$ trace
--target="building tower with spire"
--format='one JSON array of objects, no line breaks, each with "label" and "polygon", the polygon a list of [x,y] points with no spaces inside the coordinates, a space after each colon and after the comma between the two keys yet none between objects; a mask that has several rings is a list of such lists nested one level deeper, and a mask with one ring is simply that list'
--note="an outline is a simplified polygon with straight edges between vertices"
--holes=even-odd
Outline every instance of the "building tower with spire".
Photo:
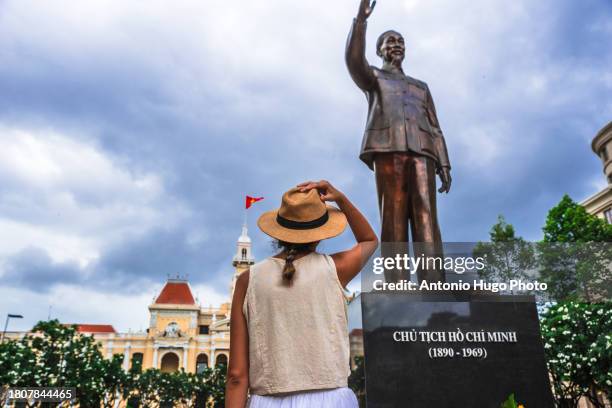
[{"label": "building tower with spire", "polygon": [[237,242],[237,250],[232,263],[235,269],[230,288],[230,300],[233,296],[237,277],[255,263],[252,253],[252,245],[250,237],[248,235],[248,231],[246,223],[242,226],[242,232]]}]

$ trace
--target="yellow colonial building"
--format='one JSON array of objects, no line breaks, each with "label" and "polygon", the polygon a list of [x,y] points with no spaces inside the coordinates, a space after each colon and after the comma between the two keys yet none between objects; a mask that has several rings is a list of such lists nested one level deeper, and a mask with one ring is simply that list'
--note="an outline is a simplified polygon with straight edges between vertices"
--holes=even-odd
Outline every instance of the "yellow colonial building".
[{"label": "yellow colonial building", "polygon": [[[80,332],[92,334],[102,345],[103,353],[109,358],[114,354],[123,354],[124,368],[128,369],[138,361],[143,369],[157,368],[165,372],[177,371],[181,368],[188,372],[197,372],[208,366],[227,364],[229,357],[229,343],[230,333],[229,320],[231,307],[229,302],[216,307],[203,307],[198,304],[187,280],[177,278],[167,280],[162,290],[148,307],[150,316],[148,327],[145,332],[127,333],[116,332],[112,325],[76,324]],[[230,287],[231,296],[237,277],[254,263],[250,239],[245,225],[237,242],[237,250],[232,262],[234,272]]]}]

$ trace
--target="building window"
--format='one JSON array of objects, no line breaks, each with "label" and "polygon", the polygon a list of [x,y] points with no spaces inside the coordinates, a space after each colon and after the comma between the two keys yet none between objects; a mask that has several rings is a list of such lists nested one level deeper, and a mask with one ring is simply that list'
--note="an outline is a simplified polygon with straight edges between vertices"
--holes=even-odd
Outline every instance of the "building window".
[{"label": "building window", "polygon": [[172,352],[167,352],[169,353],[164,354],[161,361],[161,371],[169,373],[178,371],[179,365],[179,358],[176,354]]},{"label": "building window", "polygon": [[207,325],[200,325],[199,328],[199,334],[202,335],[208,335],[209,333],[209,326]]},{"label": "building window", "polygon": [[199,374],[203,372],[208,366],[208,356],[205,354],[201,354],[197,356],[196,365],[196,373]]},{"label": "building window", "polygon": [[605,210],[604,214],[605,218],[608,223],[608,224],[612,224],[612,207]]},{"label": "building window", "polygon": [[216,366],[220,366],[222,365],[227,366],[228,360],[227,356],[225,354],[221,354],[217,356],[216,361]]},{"label": "building window", "polygon": [[242,259],[245,260],[247,259],[247,250],[248,249],[244,248],[242,250]]},{"label": "building window", "polygon": [[132,355],[131,364],[131,368],[133,371],[140,372],[142,371],[143,357],[143,353],[135,353]]}]

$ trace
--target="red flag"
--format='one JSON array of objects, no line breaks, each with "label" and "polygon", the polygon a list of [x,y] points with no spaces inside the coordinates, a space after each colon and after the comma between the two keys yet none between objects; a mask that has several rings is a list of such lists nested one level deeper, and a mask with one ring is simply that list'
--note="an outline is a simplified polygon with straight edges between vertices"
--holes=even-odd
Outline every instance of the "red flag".
[{"label": "red flag", "polygon": [[248,195],[246,197],[246,201],[245,206],[246,204],[246,209],[250,208],[251,205],[256,202],[265,199],[262,197],[252,197]]}]

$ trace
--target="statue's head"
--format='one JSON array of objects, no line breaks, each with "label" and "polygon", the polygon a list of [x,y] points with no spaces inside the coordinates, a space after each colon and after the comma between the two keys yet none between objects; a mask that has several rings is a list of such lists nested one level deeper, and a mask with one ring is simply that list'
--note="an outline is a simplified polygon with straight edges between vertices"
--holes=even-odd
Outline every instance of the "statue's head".
[{"label": "statue's head", "polygon": [[379,56],[386,62],[395,62],[401,64],[405,55],[405,48],[404,39],[402,35],[396,31],[390,30],[383,33],[379,36],[376,44],[377,54]]}]

